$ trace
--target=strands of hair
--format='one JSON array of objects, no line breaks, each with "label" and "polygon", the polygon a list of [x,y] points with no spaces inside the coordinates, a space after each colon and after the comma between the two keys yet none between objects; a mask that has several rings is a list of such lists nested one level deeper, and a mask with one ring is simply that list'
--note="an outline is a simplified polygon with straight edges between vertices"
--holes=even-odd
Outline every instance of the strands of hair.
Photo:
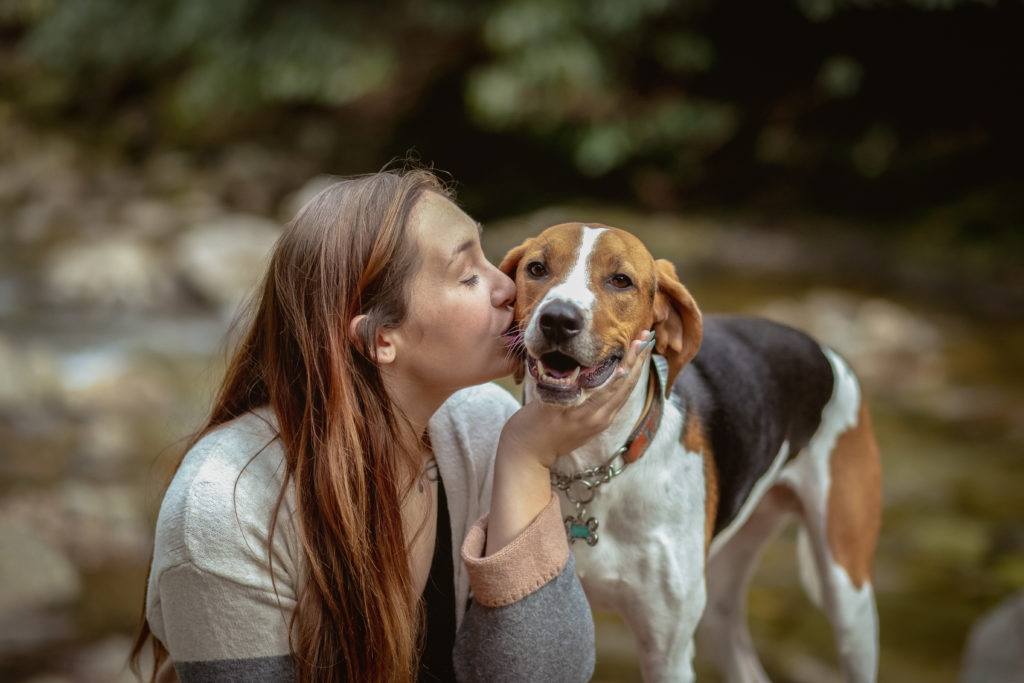
[{"label": "strands of hair", "polygon": [[[296,527],[304,559],[297,604],[290,618],[290,642],[298,681],[411,681],[416,675],[422,618],[419,596],[414,596],[400,506],[419,473],[419,437],[392,405],[374,358],[374,330],[400,324],[406,315],[409,287],[419,261],[407,227],[416,203],[425,191],[450,195],[434,171],[406,168],[339,181],[310,200],[289,224],[277,244],[260,293],[253,300],[242,338],[228,365],[208,420],[189,445],[225,423],[263,404],[273,406],[288,471],[270,520],[271,539],[287,487],[294,487]],[[132,650],[132,668],[138,673],[142,649],[152,640],[158,669],[168,655],[143,619]],[[348,337],[348,321],[365,314],[356,343]]]}]

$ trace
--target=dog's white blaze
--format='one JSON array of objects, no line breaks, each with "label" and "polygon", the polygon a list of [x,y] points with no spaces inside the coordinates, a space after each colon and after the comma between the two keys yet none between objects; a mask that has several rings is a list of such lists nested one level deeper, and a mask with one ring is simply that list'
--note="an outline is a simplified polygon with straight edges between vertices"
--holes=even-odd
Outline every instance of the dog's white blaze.
[{"label": "dog's white blaze", "polygon": [[[596,296],[589,286],[590,271],[589,262],[600,234],[607,231],[603,228],[593,228],[583,225],[581,238],[576,253],[574,263],[563,281],[549,290],[537,308],[538,314],[551,301],[563,301],[577,306],[583,315],[587,328],[592,321],[594,304]],[[527,331],[527,335],[539,335],[539,315],[534,315]]]}]

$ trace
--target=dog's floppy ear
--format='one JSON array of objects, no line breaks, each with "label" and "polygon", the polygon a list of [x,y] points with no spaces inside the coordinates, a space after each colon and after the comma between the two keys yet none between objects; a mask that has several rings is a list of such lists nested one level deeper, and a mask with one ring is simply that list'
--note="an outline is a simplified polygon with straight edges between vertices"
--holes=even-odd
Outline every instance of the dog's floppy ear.
[{"label": "dog's floppy ear", "polygon": [[513,279],[515,279],[518,266],[521,259],[526,250],[529,240],[527,240],[510,250],[505,256],[497,268]]},{"label": "dog's floppy ear", "polygon": [[668,379],[665,391],[668,398],[674,380],[686,364],[697,354],[702,340],[702,316],[693,298],[679,280],[672,262],[659,258],[655,263],[657,289],[654,301],[654,311],[655,351],[667,359],[669,368]]},{"label": "dog's floppy ear", "polygon": [[[501,271],[516,281],[516,272],[520,261],[527,248],[528,239],[518,246],[509,251],[498,266]],[[514,374],[514,380],[518,385],[524,380],[525,374],[525,363],[521,362],[516,367]],[[516,321],[519,322],[519,311],[517,306],[515,312]]]}]

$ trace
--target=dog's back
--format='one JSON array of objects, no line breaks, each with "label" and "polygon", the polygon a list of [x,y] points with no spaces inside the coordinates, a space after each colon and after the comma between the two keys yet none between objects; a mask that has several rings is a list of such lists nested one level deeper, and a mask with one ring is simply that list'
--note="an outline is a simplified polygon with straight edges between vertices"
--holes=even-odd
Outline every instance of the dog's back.
[{"label": "dog's back", "polygon": [[707,494],[716,505],[707,571],[708,604],[700,628],[728,681],[767,681],[747,631],[745,601],[746,587],[762,548],[789,519],[798,520],[801,578],[812,600],[827,613],[833,627],[844,677],[849,681],[874,681],[878,660],[877,619],[870,574],[881,514],[879,457],[864,399],[851,369],[838,355],[797,330],[764,319],[730,316],[705,316],[702,348],[673,385],[673,395],[686,416],[683,443],[704,443],[716,469],[707,479]]},{"label": "dog's back", "polygon": [[700,351],[675,381],[673,391],[686,415],[694,414],[700,419],[688,421],[688,429],[701,428],[714,456],[718,477],[718,506],[713,533],[718,534],[733,521],[757,481],[769,470],[786,441],[790,458],[802,450],[819,426],[823,409],[832,394],[834,380],[832,370],[818,343],[802,332],[764,319],[738,316],[706,315],[704,319],[704,336]]}]

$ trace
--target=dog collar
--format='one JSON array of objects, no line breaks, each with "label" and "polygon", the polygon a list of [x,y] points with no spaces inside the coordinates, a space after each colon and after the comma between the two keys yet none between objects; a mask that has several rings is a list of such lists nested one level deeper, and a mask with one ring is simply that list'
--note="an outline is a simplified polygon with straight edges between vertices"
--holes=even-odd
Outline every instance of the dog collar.
[{"label": "dog collar", "polygon": [[630,464],[641,458],[653,439],[660,425],[664,410],[665,393],[664,388],[667,376],[667,361],[661,356],[652,356],[652,370],[648,388],[648,397],[643,415],[623,446],[619,448],[605,464],[568,475],[561,475],[551,472],[551,486],[565,492],[568,501],[576,506],[576,516],[566,516],[564,522],[568,542],[572,544],[578,539],[585,540],[589,546],[596,545],[598,522],[594,517],[585,519],[585,505],[592,501],[599,486],[606,483],[619,474]]},{"label": "dog collar", "polygon": [[664,410],[664,393],[662,375],[658,360],[665,361],[661,356],[652,356],[652,370],[648,388],[648,396],[644,415],[635,428],[622,448],[622,458],[625,464],[631,464],[642,457],[657,431],[660,425]]}]

